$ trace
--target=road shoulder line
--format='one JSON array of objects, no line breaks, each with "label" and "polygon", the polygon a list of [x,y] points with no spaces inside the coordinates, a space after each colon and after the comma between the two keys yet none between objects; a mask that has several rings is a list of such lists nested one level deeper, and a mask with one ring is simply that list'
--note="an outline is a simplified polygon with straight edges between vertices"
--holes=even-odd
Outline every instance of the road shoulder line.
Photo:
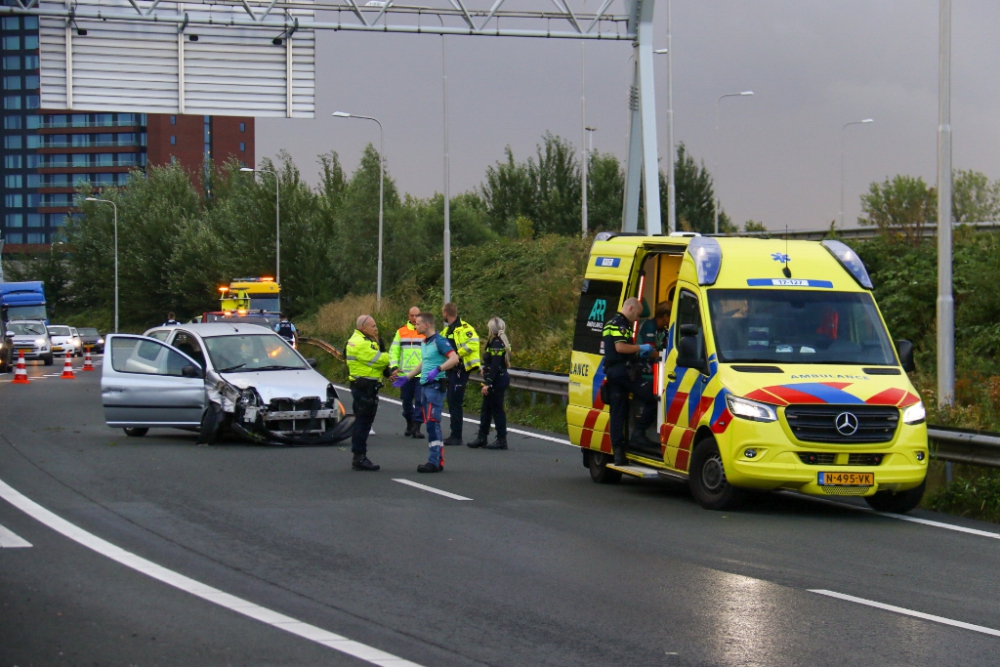
[{"label": "road shoulder line", "polygon": [[392,481],[413,487],[422,490],[443,496],[454,500],[465,501],[470,501],[473,499],[449,492],[401,478],[393,478]]},{"label": "road shoulder line", "polygon": [[25,548],[32,547],[32,544],[28,542],[2,525],[0,525],[0,548]]}]

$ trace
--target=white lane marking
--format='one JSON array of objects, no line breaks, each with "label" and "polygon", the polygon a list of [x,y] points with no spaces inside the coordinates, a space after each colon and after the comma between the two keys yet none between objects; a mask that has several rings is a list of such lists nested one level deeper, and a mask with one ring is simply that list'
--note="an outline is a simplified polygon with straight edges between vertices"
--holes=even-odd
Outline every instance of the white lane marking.
[{"label": "white lane marking", "polygon": [[879,602],[822,589],[809,589],[809,592],[872,607],[904,615],[964,629],[993,636],[1000,637],[1000,630],[995,629],[946,618]]},{"label": "white lane marking", "polygon": [[[564,445],[575,446],[568,440],[514,428],[507,427],[508,432],[529,437],[552,442]],[[400,400],[388,397],[380,396],[380,400],[399,405],[403,405]],[[471,418],[463,418],[463,421],[474,424],[479,424],[479,420]],[[349,389],[339,385],[335,385],[336,388],[345,391],[349,391]],[[443,411],[442,415],[450,418],[451,414]]]},{"label": "white lane marking", "polygon": [[23,548],[32,547],[32,544],[28,542],[2,525],[0,525],[0,548]]},{"label": "white lane marking", "polygon": [[399,478],[395,478],[391,480],[396,482],[436,494],[450,498],[454,500],[465,501],[469,501],[473,499],[466,497],[438,489],[411,481],[406,479]]},{"label": "white lane marking", "polygon": [[828,504],[839,508],[867,512],[882,517],[925,525],[994,539],[1000,539],[1000,533],[990,532],[942,522],[897,514],[875,511],[868,507],[856,506],[830,499],[803,494],[791,491],[782,491],[778,493],[814,502]]},{"label": "white lane marking", "polygon": [[415,663],[284,615],[222,591],[163,567],[114,545],[76,526],[39,505],[0,480],[0,497],[53,530],[95,552],[163,583],[248,617],[380,667],[422,667]]}]

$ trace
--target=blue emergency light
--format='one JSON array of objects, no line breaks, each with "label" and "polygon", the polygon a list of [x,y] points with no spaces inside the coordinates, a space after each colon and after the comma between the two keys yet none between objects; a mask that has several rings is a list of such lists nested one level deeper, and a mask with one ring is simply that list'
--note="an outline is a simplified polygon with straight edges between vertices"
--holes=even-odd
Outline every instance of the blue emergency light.
[{"label": "blue emergency light", "polygon": [[854,278],[862,287],[869,290],[873,289],[873,285],[869,275],[863,263],[858,255],[848,246],[842,242],[828,239],[822,241],[822,244]]}]

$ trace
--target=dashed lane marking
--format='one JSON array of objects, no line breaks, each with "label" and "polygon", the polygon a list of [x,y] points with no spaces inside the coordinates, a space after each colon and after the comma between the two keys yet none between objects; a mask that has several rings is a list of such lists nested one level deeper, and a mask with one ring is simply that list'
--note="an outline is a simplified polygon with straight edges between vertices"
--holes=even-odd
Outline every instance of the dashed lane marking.
[{"label": "dashed lane marking", "polygon": [[398,478],[394,478],[392,481],[407,485],[422,490],[450,498],[454,500],[465,501],[471,501],[471,498],[466,497],[438,489],[411,481],[406,479]]},{"label": "dashed lane marking", "polygon": [[32,547],[32,544],[28,542],[2,525],[0,525],[0,548],[25,548]]},{"label": "dashed lane marking", "polygon": [[984,634],[993,636],[1000,637],[1000,630],[995,629],[946,618],[879,602],[822,589],[809,589],[809,592],[888,611],[899,614]]},{"label": "dashed lane marking", "polygon": [[0,497],[53,530],[89,549],[136,571],[175,588],[255,620],[380,667],[422,667],[417,664],[372,647],[303,622],[227,593],[163,567],[114,545],[76,526],[34,502],[0,480]]}]

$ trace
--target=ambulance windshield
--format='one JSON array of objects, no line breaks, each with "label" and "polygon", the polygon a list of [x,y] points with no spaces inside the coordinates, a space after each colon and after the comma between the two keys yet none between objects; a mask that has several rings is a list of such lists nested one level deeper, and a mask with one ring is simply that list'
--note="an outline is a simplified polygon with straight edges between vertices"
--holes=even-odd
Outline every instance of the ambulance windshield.
[{"label": "ambulance windshield", "polygon": [[894,350],[870,294],[798,290],[731,290],[717,289],[708,291],[711,319],[719,360],[723,362],[742,362],[897,365]]}]

